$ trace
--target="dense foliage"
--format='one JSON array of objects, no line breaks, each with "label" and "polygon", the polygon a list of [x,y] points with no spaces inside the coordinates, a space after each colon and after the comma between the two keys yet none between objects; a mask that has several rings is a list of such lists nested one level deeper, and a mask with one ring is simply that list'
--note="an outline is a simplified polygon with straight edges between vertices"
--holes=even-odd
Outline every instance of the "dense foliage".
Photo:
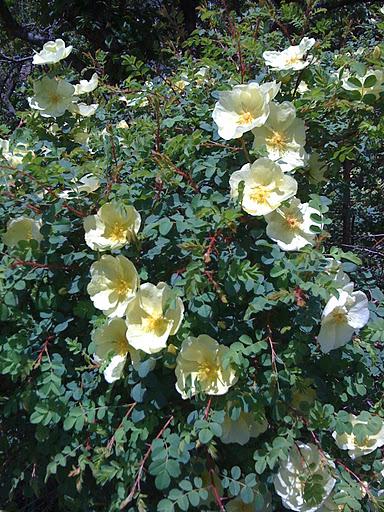
[{"label": "dense foliage", "polygon": [[[33,73],[18,90],[18,124],[12,131],[4,126],[0,167],[0,218],[2,230],[0,246],[0,398],[2,407],[0,447],[2,508],[8,512],[47,510],[133,511],[224,510],[289,510],[381,510],[384,475],[384,406],[383,402],[384,320],[382,284],[382,154],[384,78],[382,49],[377,39],[384,28],[384,15],[377,6],[352,8],[340,31],[340,12],[328,12],[321,2],[283,3],[279,9],[270,2],[250,3],[240,14],[215,4],[200,9],[198,27],[179,49],[169,45],[158,50],[163,62],[153,66],[127,51],[119,63],[104,50],[88,53],[80,71],[71,60],[84,42],[73,37],[34,58]],[[222,91],[243,91],[251,80],[263,85],[259,123],[249,128],[257,115],[246,109],[231,127]],[[263,177],[271,168],[285,195],[273,207],[263,195],[272,182],[248,184],[248,174],[234,184],[234,173],[260,166]],[[295,195],[308,210],[306,229],[299,221],[300,239],[293,248],[275,224],[289,218]],[[303,37],[314,38],[301,57],[278,58],[276,67],[262,53],[298,45]],[[351,315],[341,337],[329,304]],[[112,83],[105,68],[106,60],[119,68]],[[289,141],[289,159],[273,156]],[[351,311],[360,300],[364,311]],[[297,136],[305,122],[305,138]],[[273,109],[281,113],[272,124]],[[284,137],[275,138],[284,124]]]}]

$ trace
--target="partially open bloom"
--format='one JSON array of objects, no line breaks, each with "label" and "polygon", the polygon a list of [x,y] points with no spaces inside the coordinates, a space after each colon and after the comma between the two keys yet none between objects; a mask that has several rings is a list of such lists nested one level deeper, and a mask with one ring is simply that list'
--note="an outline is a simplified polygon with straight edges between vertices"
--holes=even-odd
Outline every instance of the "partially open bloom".
[{"label": "partially open bloom", "polygon": [[191,336],[185,340],[177,357],[175,371],[177,379],[176,388],[184,400],[200,391],[210,395],[224,395],[232,385],[238,380],[234,368],[229,365],[224,368],[224,358],[229,349],[207,335],[201,335],[196,338]]},{"label": "partially open bloom", "polygon": [[27,145],[19,142],[12,147],[12,149],[10,148],[10,144],[8,140],[2,139],[0,137],[0,150],[3,158],[12,166],[16,166],[22,163],[24,157],[29,153],[34,153],[29,150]]},{"label": "partially open bloom", "polygon": [[311,56],[306,56],[307,52],[315,45],[315,39],[306,37],[304,37],[298,46],[292,46],[280,52],[278,51],[266,51],[262,54],[266,64],[267,65],[276,70],[302,70],[310,64]]},{"label": "partially open bloom", "polygon": [[74,86],[65,80],[52,78],[45,76],[41,80],[35,81],[33,85],[34,93],[33,97],[28,98],[29,103],[32,108],[39,111],[40,115],[44,117],[58,117],[64,114],[66,110],[69,110],[73,102],[75,89]]},{"label": "partially open bloom", "polygon": [[89,93],[96,89],[98,85],[98,77],[96,73],[94,73],[89,81],[87,80],[80,80],[79,84],[75,84],[75,95],[80,95],[84,94]]},{"label": "partially open bloom", "polygon": [[[236,419],[232,419],[230,411],[227,410],[222,425],[222,435],[219,437],[224,444],[237,443],[241,445],[244,445],[248,443],[251,437],[257,437],[267,430],[268,423],[264,415],[260,415],[257,417],[253,413],[241,411],[239,415]],[[227,405],[230,410],[230,404]]]},{"label": "partially open bloom", "polygon": [[[279,471],[274,478],[274,486],[277,493],[281,498],[285,508],[299,512],[314,512],[318,510],[328,497],[335,485],[336,481],[331,472],[335,466],[325,453],[320,451],[313,443],[305,444],[298,441],[291,449],[287,460],[280,463]],[[305,499],[305,491],[306,483],[311,477],[315,477],[321,485],[323,492],[320,500],[316,504],[312,500],[309,504]]]},{"label": "partially open bloom", "polygon": [[91,104],[89,105],[85,103],[81,102],[81,103],[74,102],[70,105],[69,109],[73,114],[77,114],[82,116],[83,117],[89,117],[95,114],[98,107],[98,104]]},{"label": "partially open bloom", "polygon": [[291,102],[286,101],[280,104],[272,102],[270,105],[270,114],[264,126],[252,129],[252,133],[255,135],[254,144],[255,149],[261,146],[266,146],[269,158],[277,162],[281,167],[283,171],[290,171],[305,164],[308,156],[304,149],[306,138],[304,121],[296,117],[296,110],[294,106]]},{"label": "partially open bloom", "polygon": [[141,350],[149,354],[157,353],[165,348],[169,336],[176,334],[182,321],[184,310],[183,302],[177,297],[172,305],[172,292],[170,288],[166,283],[160,282],[156,286],[150,283],[146,283],[141,286],[135,299],[129,304],[126,312],[127,338],[131,346],[138,350]]},{"label": "partially open bloom", "polygon": [[[348,419],[353,428],[353,432],[349,433],[345,432],[340,434],[335,431],[332,435],[338,447],[343,450],[348,450],[349,456],[353,459],[369,454],[384,445],[384,422],[380,417],[371,415],[364,410],[358,417],[353,414],[350,414]],[[367,430],[369,433],[362,438],[358,436],[358,429],[362,426],[368,426]]]},{"label": "partially open bloom", "polygon": [[328,275],[332,277],[332,284],[337,288],[343,288],[350,283],[350,279],[348,275],[343,271],[342,267],[341,262],[333,258],[325,258],[328,263],[325,269],[325,271]]},{"label": "partially open bloom", "polygon": [[65,42],[61,39],[57,39],[54,41],[50,41],[44,44],[43,48],[40,52],[35,54],[33,58],[33,64],[37,65],[52,64],[56,63],[65,58],[70,54],[73,48],[72,46],[65,47]]},{"label": "partially open bloom", "polygon": [[231,195],[235,200],[239,195],[239,187],[242,181],[244,185],[242,201],[241,207],[248,213],[255,216],[261,215],[265,215],[277,209],[281,204],[284,201],[295,195],[297,190],[297,183],[295,179],[288,175],[284,174],[279,165],[267,158],[261,158],[250,164],[245,164],[240,170],[233,173],[230,178]]},{"label": "partially open bloom", "polygon": [[114,201],[103,205],[98,211],[96,215],[87,216],[84,220],[85,240],[87,245],[92,249],[102,251],[117,249],[135,240],[140,227],[141,221],[140,215],[133,206],[128,206],[123,203]]},{"label": "partially open bloom", "polygon": [[88,194],[93,192],[100,187],[100,182],[98,177],[91,173],[88,173],[82,177],[78,180],[72,180],[71,183],[72,188],[64,190],[57,195],[61,198],[67,199],[71,193],[75,193],[79,194],[83,192]]},{"label": "partially open bloom", "polygon": [[272,512],[272,499],[271,494],[268,492],[262,495],[263,501],[260,500],[261,496],[257,493],[258,499],[248,504],[244,503],[240,496],[237,497],[231,500],[227,503],[225,508],[226,512]]},{"label": "partially open bloom", "polygon": [[120,318],[115,318],[107,321],[103,326],[98,328],[93,332],[92,337],[95,347],[95,355],[98,361],[104,362],[110,356],[112,356],[110,362],[104,372],[104,376],[107,382],[111,383],[120,378],[128,356],[134,364],[140,361],[138,352],[128,343],[126,336],[126,328],[125,321]]},{"label": "partially open bloom", "polygon": [[282,206],[278,209],[265,216],[267,223],[266,232],[269,237],[277,243],[282,250],[287,251],[297,251],[309,244],[312,245],[316,235],[311,230],[311,226],[322,226],[321,222],[318,222],[311,219],[312,214],[320,215],[320,212],[314,208],[310,207],[308,203],[301,203],[299,199],[293,198],[288,206]]},{"label": "partially open bloom", "polygon": [[41,225],[42,225],[41,221],[26,217],[21,217],[10,220],[7,225],[7,230],[3,236],[3,241],[7,246],[12,247],[16,246],[19,241],[26,241],[35,240],[39,242],[43,239],[43,237],[40,232]]},{"label": "partially open bloom", "polygon": [[353,283],[350,283],[342,289],[338,290],[339,297],[334,296],[330,298],[323,311],[322,315],[321,328],[317,339],[323,353],[327,353],[344,345],[350,341],[355,331],[365,326],[369,319],[368,299],[366,295],[360,291],[353,292]]},{"label": "partially open bloom", "polygon": [[123,317],[130,301],[134,299],[139,283],[139,278],[136,269],[130,260],[123,256],[114,257],[110,255],[103,255],[100,260],[92,264],[90,271],[91,275],[91,280],[88,285],[87,290],[94,305],[98,309],[102,310],[105,315],[111,317]]},{"label": "partially open bloom", "polygon": [[275,82],[268,82],[261,85],[255,82],[251,82],[247,84],[234,86],[231,91],[222,91],[219,95],[219,100],[216,104],[213,113],[213,119],[217,125],[219,135],[224,139],[228,140],[241,137],[244,133],[261,126],[266,122],[270,112],[270,102],[278,93],[280,85]]}]

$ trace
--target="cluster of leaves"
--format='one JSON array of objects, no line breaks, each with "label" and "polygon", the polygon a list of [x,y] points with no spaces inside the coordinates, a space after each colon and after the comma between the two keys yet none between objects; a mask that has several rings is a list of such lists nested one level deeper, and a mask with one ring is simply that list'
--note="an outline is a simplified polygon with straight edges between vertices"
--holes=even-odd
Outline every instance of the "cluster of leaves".
[{"label": "cluster of leaves", "polygon": [[[104,83],[99,89],[100,106],[94,118],[76,120],[68,114],[52,123],[28,111],[21,113],[23,124],[12,133],[12,143],[24,142],[31,151],[17,168],[0,162],[2,192],[0,218],[4,231],[10,218],[28,214],[42,217],[44,241],[9,249],[0,243],[0,357],[2,418],[0,444],[2,475],[0,491],[5,510],[93,510],[162,511],[222,509],[231,497],[240,496],[244,503],[254,502],[262,510],[264,497],[278,463],[285,459],[295,439],[317,443],[336,460],[337,502],[344,510],[373,510],[383,464],[377,452],[354,462],[334,445],[331,432],[351,428],[341,410],[357,413],[364,409],[383,416],[383,385],[380,377],[384,371],[383,326],[384,319],[383,296],[367,267],[359,269],[360,260],[351,252],[334,247],[328,239],[302,252],[287,255],[265,237],[265,221],[247,216],[229,198],[229,176],[246,161],[240,144],[219,140],[211,115],[217,91],[241,80],[265,78],[261,51],[287,45],[286,34],[272,25],[278,21],[300,33],[311,28],[321,45],[317,57],[322,64],[299,75],[310,86],[307,94],[298,97],[295,80],[287,76],[283,88],[291,93],[299,113],[308,126],[308,143],[329,165],[325,187],[309,185],[307,170],[297,173],[301,200],[308,200],[324,215],[335,219],[344,193],[338,178],[347,161],[353,162],[351,198],[357,222],[366,229],[365,207],[380,208],[377,175],[366,170],[382,156],[379,143],[383,130],[380,101],[373,106],[352,98],[336,84],[330,71],[350,62],[354,44],[339,53],[330,52],[328,31],[337,23],[320,8],[309,15],[288,4],[272,17],[269,2],[265,7],[251,8],[240,22],[225,9],[201,10],[202,28],[186,44],[202,53],[198,63],[188,55],[169,57],[175,76],[152,76],[149,67],[132,56],[124,60],[128,76],[121,88]],[[137,368],[128,367],[123,380],[108,386],[92,356],[91,330],[102,321],[88,297],[89,267],[98,257],[84,244],[83,216],[94,213],[102,203],[113,198],[129,201],[142,214],[143,226],[138,245],[124,249],[124,254],[133,261],[143,281],[164,281],[178,289],[186,307],[185,321],[166,352],[145,358]],[[229,355],[241,378],[225,397],[181,399],[174,386],[175,353],[187,335],[206,333],[231,348]],[[343,267],[371,298],[371,322],[343,351],[322,355],[315,344],[323,305],[335,286],[325,270],[328,256],[343,262]],[[264,410],[270,427],[264,434],[244,447],[219,441],[228,400],[241,410]],[[59,197],[72,181],[91,171],[99,177],[101,186],[95,193]],[[367,49],[357,65],[382,66],[382,58]],[[318,481],[307,481],[305,494],[316,501]],[[206,78],[199,83],[195,73],[202,64],[210,67]],[[327,227],[336,241],[339,234],[338,221]],[[363,500],[360,481],[367,481],[371,490]],[[381,222],[370,217],[370,230]],[[184,90],[176,83],[188,77]]]}]

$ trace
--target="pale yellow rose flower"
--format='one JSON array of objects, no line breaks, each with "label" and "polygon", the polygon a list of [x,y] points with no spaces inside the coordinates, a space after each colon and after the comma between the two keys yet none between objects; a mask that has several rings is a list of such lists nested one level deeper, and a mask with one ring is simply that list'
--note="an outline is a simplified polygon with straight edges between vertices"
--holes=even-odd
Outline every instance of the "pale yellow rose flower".
[{"label": "pale yellow rose flower", "polygon": [[7,225],[7,230],[3,236],[3,241],[7,246],[12,247],[16,246],[19,241],[26,241],[35,240],[39,242],[43,239],[40,229],[42,225],[41,221],[22,216],[18,218],[10,220]]},{"label": "pale yellow rose flower", "polygon": [[349,420],[353,427],[354,428],[359,425],[369,425],[373,430],[371,434],[366,436],[363,440],[359,440],[353,433],[346,433],[338,434],[336,431],[332,434],[338,447],[343,450],[348,450],[349,456],[353,459],[366,455],[374,451],[384,445],[384,423],[382,419],[377,416],[372,416],[364,412],[357,416],[353,414],[349,414]]},{"label": "pale yellow rose flower", "polygon": [[288,172],[298,167],[304,166],[308,158],[304,148],[306,141],[305,128],[304,121],[296,117],[296,110],[294,106],[291,102],[286,101],[280,104],[271,102],[270,107],[270,114],[266,122],[262,127],[254,128],[252,131],[255,137],[254,142],[254,148],[265,147],[270,159],[277,162],[284,172]]},{"label": "pale yellow rose flower", "polygon": [[311,56],[306,56],[307,52],[315,45],[315,39],[306,37],[305,36],[298,45],[290,47],[282,51],[266,51],[262,54],[266,64],[275,70],[302,70],[310,64],[311,60]]},{"label": "pale yellow rose flower", "polygon": [[110,362],[104,372],[104,376],[107,382],[111,383],[120,378],[125,364],[128,357],[134,365],[139,362],[140,358],[138,353],[128,342],[126,336],[126,328],[125,321],[120,318],[115,318],[108,321],[102,326],[94,330],[92,337],[95,347],[95,357],[99,362],[103,362],[108,359],[108,356],[112,355]]},{"label": "pale yellow rose flower", "polygon": [[117,256],[103,255],[100,260],[92,264],[90,271],[91,275],[91,280],[88,285],[87,290],[94,305],[98,309],[102,310],[105,315],[111,317],[123,317],[130,301],[134,299],[139,285],[139,278],[136,269],[130,260],[123,256]]},{"label": "pale yellow rose flower", "polygon": [[75,95],[80,95],[92,92],[93,91],[97,88],[98,84],[98,77],[96,73],[94,73],[89,81],[87,80],[80,80],[79,84],[75,84]]},{"label": "pale yellow rose flower", "polygon": [[233,367],[229,365],[224,368],[224,358],[229,349],[225,346],[219,343],[208,335],[201,335],[196,338],[191,336],[185,340],[177,357],[175,373],[177,378],[176,388],[184,400],[201,391],[209,395],[224,395],[232,385],[235,384],[238,378]]},{"label": "pale yellow rose flower", "polygon": [[[333,472],[335,465],[326,453],[319,451],[318,447],[311,443],[305,444],[298,441],[291,449],[287,460],[281,462],[278,472],[274,478],[274,485],[276,492],[281,498],[285,508],[299,512],[316,512],[330,495],[335,485],[336,480],[333,476]],[[323,491],[321,499],[317,504],[306,502],[304,495],[305,483],[311,476],[315,476],[321,480],[321,484]]]},{"label": "pale yellow rose flower", "polygon": [[86,103],[80,102],[82,103],[73,102],[68,108],[73,114],[77,114],[82,116],[83,117],[89,117],[95,114],[98,107],[98,104],[93,104],[87,105]]},{"label": "pale yellow rose flower", "polygon": [[230,178],[231,197],[235,199],[239,197],[239,187],[242,182],[244,183],[243,197],[241,207],[249,214],[254,216],[265,215],[277,209],[281,204],[284,201],[295,195],[297,190],[297,181],[292,177],[283,173],[279,165],[267,158],[261,158],[250,164],[245,164],[240,170],[233,173]]},{"label": "pale yellow rose flower", "polygon": [[10,146],[9,141],[4,139],[0,139],[0,149],[2,156],[10,165],[15,167],[22,163],[24,157],[29,153],[34,154],[33,152],[29,150],[27,145],[23,143],[17,143],[11,150]]},{"label": "pale yellow rose flower", "polygon": [[229,402],[222,426],[222,435],[219,437],[224,444],[236,443],[242,445],[249,443],[251,437],[257,437],[266,431],[268,427],[268,423],[264,415],[260,414],[257,416],[253,413],[241,411],[238,418],[232,419],[230,410],[231,408],[231,404]]},{"label": "pale yellow rose flower", "polygon": [[50,41],[44,44],[43,48],[40,52],[35,54],[33,58],[33,64],[38,65],[50,64],[54,64],[67,57],[71,52],[74,47],[70,46],[66,47],[64,41],[61,39],[57,39],[54,41]]},{"label": "pale yellow rose flower", "polygon": [[113,201],[103,205],[98,211],[96,215],[92,215],[85,218],[83,223],[85,232],[85,240],[87,245],[94,250],[102,251],[118,249],[135,240],[141,224],[141,216],[133,206],[128,206],[121,202]]},{"label": "pale yellow rose flower", "polygon": [[233,86],[232,91],[221,91],[219,94],[219,100],[216,104],[212,116],[214,121],[218,127],[218,133],[223,139],[228,140],[241,137],[245,133],[256,127],[262,126],[266,121],[270,112],[270,102],[278,93],[280,85],[275,82],[268,82],[261,85],[255,82],[251,82],[247,84]]},{"label": "pale yellow rose flower", "polygon": [[166,347],[168,336],[176,334],[179,328],[183,318],[184,310],[183,302],[177,297],[174,304],[170,303],[172,297],[172,293],[170,287],[166,283],[160,282],[156,286],[150,283],[146,283],[141,286],[134,300],[129,304],[126,312],[127,338],[131,346],[138,350],[141,350],[149,354],[157,353]]},{"label": "pale yellow rose flower", "polygon": [[39,111],[39,114],[44,117],[60,117],[68,110],[72,108],[72,104],[74,100],[74,86],[65,80],[52,78],[45,76],[40,80],[33,82],[34,96],[28,99],[31,108]]},{"label": "pale yellow rose flower", "polygon": [[87,194],[91,193],[97,190],[100,186],[100,181],[98,177],[91,173],[88,173],[82,177],[78,180],[75,179],[71,181],[72,188],[64,190],[57,195],[61,198],[67,199],[71,194],[75,193],[79,194],[83,192]]},{"label": "pale yellow rose flower", "polygon": [[282,250],[287,251],[297,251],[308,245],[313,245],[315,240],[316,234],[311,231],[311,226],[322,227],[322,223],[311,219],[311,214],[316,214],[320,216],[320,212],[314,208],[310,207],[308,203],[301,203],[299,199],[293,198],[287,206],[282,206],[264,217],[267,222],[266,233],[268,237],[275,241]]}]

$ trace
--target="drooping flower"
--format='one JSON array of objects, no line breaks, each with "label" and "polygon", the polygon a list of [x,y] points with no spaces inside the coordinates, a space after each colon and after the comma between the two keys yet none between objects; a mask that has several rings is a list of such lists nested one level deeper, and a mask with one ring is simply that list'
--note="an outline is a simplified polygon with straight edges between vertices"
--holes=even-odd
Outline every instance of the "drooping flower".
[{"label": "drooping flower", "polygon": [[103,255],[100,260],[92,264],[90,271],[91,275],[91,280],[88,285],[87,290],[94,305],[98,309],[102,310],[105,315],[111,317],[123,317],[130,301],[134,299],[139,283],[139,277],[135,268],[131,261],[121,255],[116,257],[109,255]]},{"label": "drooping flower", "polygon": [[332,277],[332,283],[335,287],[335,288],[339,289],[343,288],[350,283],[350,279],[348,275],[343,271],[342,267],[341,262],[333,258],[324,258],[327,262],[327,267],[326,265],[325,271],[328,275]]},{"label": "drooping flower", "polygon": [[16,166],[22,163],[24,157],[29,153],[34,153],[29,150],[27,145],[23,143],[18,142],[11,150],[9,141],[4,139],[0,139],[0,151],[4,159],[12,166]]},{"label": "drooping flower", "polygon": [[304,37],[298,46],[292,46],[280,52],[278,51],[266,51],[262,54],[266,64],[267,65],[276,70],[301,70],[308,66],[311,62],[311,56],[306,56],[307,52],[315,45],[315,39],[306,37]]},{"label": "drooping flower", "polygon": [[39,242],[43,239],[40,229],[42,225],[41,221],[26,217],[23,216],[10,220],[7,225],[7,230],[3,236],[3,241],[7,246],[12,247],[16,246],[20,241],[26,241],[35,240]]},{"label": "drooping flower", "polygon": [[156,286],[150,283],[146,283],[141,286],[135,299],[129,304],[126,312],[127,338],[131,346],[138,350],[141,350],[149,354],[157,353],[166,347],[168,336],[176,334],[182,321],[184,310],[184,306],[182,301],[178,296],[172,305],[172,292],[170,288],[166,283],[160,282]]},{"label": "drooping flower", "polygon": [[117,249],[135,240],[141,224],[141,216],[133,206],[128,206],[120,202],[115,201],[105,204],[98,210],[97,214],[86,217],[84,220],[85,240],[87,245],[92,249],[102,251]]},{"label": "drooping flower", "polygon": [[283,171],[290,171],[298,167],[304,166],[307,160],[308,156],[304,149],[306,138],[304,121],[296,117],[296,110],[294,106],[291,102],[286,101],[280,104],[271,102],[270,107],[270,114],[264,126],[252,129],[252,131],[255,136],[254,143],[255,148],[266,146],[269,158],[279,164]]},{"label": "drooping flower", "polygon": [[65,47],[65,42],[61,39],[57,39],[54,41],[50,41],[44,44],[42,50],[38,53],[33,56],[33,64],[37,65],[52,64],[56,63],[66,58],[71,52],[73,48],[72,46]]},{"label": "drooping flower", "polygon": [[365,326],[369,319],[368,299],[366,295],[360,291],[353,292],[353,283],[350,283],[342,289],[338,290],[339,297],[334,296],[330,298],[323,311],[322,315],[321,328],[317,340],[323,353],[327,353],[344,345],[350,341],[355,331]]},{"label": "drooping flower", "polygon": [[95,72],[89,81],[87,80],[80,80],[79,84],[75,84],[75,95],[80,95],[92,92],[93,91],[97,88],[98,84],[98,76]]},{"label": "drooping flower", "polygon": [[255,216],[261,215],[265,215],[277,209],[281,204],[284,201],[295,195],[297,190],[297,183],[295,179],[288,175],[284,174],[279,165],[267,158],[261,158],[250,164],[245,164],[240,170],[233,173],[230,178],[231,195],[235,200],[239,195],[239,185],[244,181],[244,187],[241,207],[248,213]]},{"label": "drooping flower", "polygon": [[[349,456],[353,459],[369,454],[384,445],[384,422],[380,417],[370,415],[368,412],[364,411],[357,416],[353,414],[348,414],[348,421],[352,424],[353,430],[351,433],[346,432],[342,433],[334,432],[332,435],[338,447],[343,450],[348,450]],[[363,435],[358,430],[365,426],[368,428]]]},{"label": "drooping flower", "polygon": [[[291,448],[287,460],[280,463],[279,471],[274,478],[274,486],[277,493],[281,498],[285,508],[299,512],[314,512],[318,510],[328,497],[335,485],[336,481],[333,475],[333,469],[335,465],[324,452],[320,452],[318,448],[313,443],[306,444],[299,442]],[[305,496],[305,489],[308,481],[315,477],[323,491],[319,500],[314,500],[306,501]]]},{"label": "drooping flower", "polygon": [[52,78],[46,76],[39,80],[34,82],[33,86],[34,92],[34,96],[28,99],[31,108],[38,110],[41,116],[46,117],[59,117],[63,115],[65,111],[70,109],[74,100],[74,94],[75,90],[74,86],[65,80]]},{"label": "drooping flower", "polygon": [[[266,492],[261,495],[258,492],[256,495],[254,501],[250,503],[244,503],[240,496],[237,497],[231,500],[227,503],[225,508],[226,512],[272,512],[272,498],[270,492]],[[261,496],[264,500],[260,501]],[[256,501],[256,496],[258,498]]]},{"label": "drooping flower", "polygon": [[243,445],[247,444],[251,437],[257,437],[267,430],[268,423],[264,415],[260,414],[256,417],[253,413],[241,411],[236,419],[232,419],[230,411],[231,404],[229,402],[222,426],[222,435],[219,437],[224,444],[236,443]]},{"label": "drooping flower", "polygon": [[312,214],[320,215],[320,212],[314,208],[310,207],[308,203],[301,203],[299,199],[293,198],[288,206],[282,206],[278,209],[265,216],[267,223],[266,232],[269,237],[277,243],[282,250],[287,251],[297,251],[309,244],[313,245],[316,234],[311,231],[311,226],[316,226],[321,227],[322,223],[311,219]]},{"label": "drooping flower", "polygon": [[112,356],[110,362],[104,372],[104,376],[107,382],[111,383],[120,378],[128,356],[134,365],[140,361],[139,353],[128,343],[126,336],[126,328],[125,321],[120,318],[109,319],[103,326],[98,328],[92,333],[92,337],[95,347],[95,355],[98,361],[103,362]]},{"label": "drooping flower", "polygon": [[266,122],[270,112],[270,102],[278,93],[280,85],[275,82],[270,82],[260,85],[254,81],[247,84],[234,86],[231,91],[221,91],[219,94],[219,100],[216,104],[213,113],[213,119],[217,125],[219,135],[224,139],[228,140],[241,137],[244,133],[261,126]]},{"label": "drooping flower", "polygon": [[232,385],[238,380],[234,368],[229,365],[224,368],[224,358],[229,349],[225,346],[220,344],[208,335],[201,335],[196,338],[191,336],[184,341],[176,360],[176,366],[175,371],[177,379],[176,388],[184,400],[201,391],[209,395],[224,395]]}]

